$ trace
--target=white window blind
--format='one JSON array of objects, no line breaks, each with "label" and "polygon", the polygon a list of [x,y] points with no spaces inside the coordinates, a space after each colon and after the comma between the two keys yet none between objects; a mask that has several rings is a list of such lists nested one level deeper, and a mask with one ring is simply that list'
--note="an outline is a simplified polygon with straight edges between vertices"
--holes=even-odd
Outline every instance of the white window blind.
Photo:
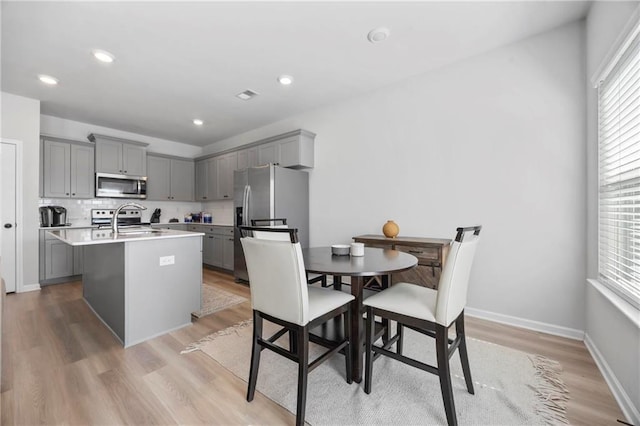
[{"label": "white window blind", "polygon": [[636,36],[632,42],[605,78],[600,82],[598,94],[599,160],[599,277],[602,282],[635,306],[640,308],[640,36]]}]

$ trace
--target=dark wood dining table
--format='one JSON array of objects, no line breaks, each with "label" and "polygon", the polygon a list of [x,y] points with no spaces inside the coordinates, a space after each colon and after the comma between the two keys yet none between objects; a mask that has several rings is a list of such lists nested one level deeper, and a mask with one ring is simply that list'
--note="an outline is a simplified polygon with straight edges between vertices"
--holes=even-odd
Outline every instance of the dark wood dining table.
[{"label": "dark wood dining table", "polygon": [[357,382],[362,381],[364,342],[363,310],[364,284],[368,277],[383,277],[383,282],[392,282],[389,278],[391,274],[411,269],[417,265],[418,259],[413,255],[395,250],[365,247],[364,256],[357,257],[348,255],[344,256],[332,255],[331,247],[316,247],[303,249],[303,256],[307,272],[333,276],[336,290],[340,290],[342,277],[350,277],[350,287],[351,293],[355,298],[354,304],[351,310],[351,340],[350,345],[352,352],[352,378]]}]

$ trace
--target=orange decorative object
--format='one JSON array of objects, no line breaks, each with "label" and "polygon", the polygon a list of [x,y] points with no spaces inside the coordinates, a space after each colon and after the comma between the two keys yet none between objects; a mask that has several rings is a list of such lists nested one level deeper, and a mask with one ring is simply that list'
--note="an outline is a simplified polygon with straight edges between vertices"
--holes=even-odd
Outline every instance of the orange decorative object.
[{"label": "orange decorative object", "polygon": [[384,235],[388,238],[395,238],[399,233],[399,228],[397,224],[392,220],[388,220],[385,224],[382,229]]}]

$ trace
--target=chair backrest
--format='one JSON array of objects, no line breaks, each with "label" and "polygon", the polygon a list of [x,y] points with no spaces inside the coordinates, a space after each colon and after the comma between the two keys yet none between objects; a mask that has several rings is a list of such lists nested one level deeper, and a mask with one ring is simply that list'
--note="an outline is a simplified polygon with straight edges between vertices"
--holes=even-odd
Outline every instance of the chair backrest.
[{"label": "chair backrest", "polygon": [[244,237],[241,241],[245,255],[251,290],[251,301],[253,309],[280,319],[300,325],[306,325],[309,320],[309,311],[308,294],[304,263],[300,242],[282,241]]},{"label": "chair backrest", "polygon": [[[297,228],[291,228],[292,233],[286,224],[281,225],[263,226],[253,226],[249,227],[243,226],[239,228],[244,231],[243,236],[251,236],[255,238],[262,239],[297,242]],[[290,237],[295,236],[295,241]]]},{"label": "chair backrest", "polygon": [[470,273],[479,237],[481,226],[476,226],[465,228],[457,228],[458,232],[456,238],[451,244],[449,251],[439,283],[436,304],[435,320],[439,325],[449,326],[460,314],[466,305],[467,299],[467,293]]},{"label": "chair backrest", "polygon": [[287,219],[285,218],[275,218],[271,219],[251,219],[251,226],[266,227],[274,226],[287,225]]}]

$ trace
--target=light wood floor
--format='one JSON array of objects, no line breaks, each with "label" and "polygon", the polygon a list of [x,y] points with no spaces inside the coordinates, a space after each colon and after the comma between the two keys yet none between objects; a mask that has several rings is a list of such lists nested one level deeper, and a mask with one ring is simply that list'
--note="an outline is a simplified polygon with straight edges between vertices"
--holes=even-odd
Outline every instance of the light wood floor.
[{"label": "light wood floor", "polygon": [[[38,292],[8,295],[6,299],[2,343],[1,425],[69,424],[213,424],[217,425],[294,424],[295,416],[258,393],[252,404],[245,401],[246,384],[199,351],[180,356],[180,351],[189,343],[250,317],[250,303],[246,302],[201,319],[190,326],[124,350],[112,335],[92,313],[82,299],[81,282],[47,286]],[[568,417],[572,424],[613,425],[623,416],[583,343],[475,319],[467,318],[467,332],[471,336],[528,352],[545,355],[561,362],[564,369],[563,378],[570,391]],[[227,290],[249,298],[249,287],[238,284],[228,275],[204,269],[204,280]]]}]

